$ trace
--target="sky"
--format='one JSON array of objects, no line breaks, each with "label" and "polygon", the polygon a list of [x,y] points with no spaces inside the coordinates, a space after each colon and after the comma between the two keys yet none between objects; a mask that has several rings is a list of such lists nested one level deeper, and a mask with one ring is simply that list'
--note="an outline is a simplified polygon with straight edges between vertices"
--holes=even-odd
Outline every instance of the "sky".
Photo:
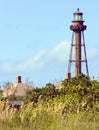
[{"label": "sky", "polygon": [[99,64],[98,60],[99,54],[99,33],[98,35],[99,17],[98,13],[99,5],[99,0],[92,1],[94,0],[82,0],[84,1],[78,0],[21,0],[0,0],[0,85],[8,81],[14,83],[15,79],[18,75],[22,76],[22,81],[24,82],[29,81],[33,81],[34,86],[38,87],[42,87],[50,82],[55,83],[65,79],[65,76],[67,71],[69,55],[70,47],[71,42],[72,32],[69,28],[72,23],[73,13],[79,8],[82,13],[83,11],[83,16],[85,21],[84,24],[87,25],[87,29],[84,33],[85,37],[88,63],[90,77],[94,77],[98,78],[99,74],[98,67],[99,69]]}]

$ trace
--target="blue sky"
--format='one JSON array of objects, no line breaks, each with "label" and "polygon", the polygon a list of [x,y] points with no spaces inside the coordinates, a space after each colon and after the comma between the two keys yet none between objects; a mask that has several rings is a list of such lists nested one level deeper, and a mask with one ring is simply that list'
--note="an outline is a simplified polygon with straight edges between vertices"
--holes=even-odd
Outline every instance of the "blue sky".
[{"label": "blue sky", "polygon": [[46,83],[50,82],[54,83],[64,79],[67,71],[69,53],[72,33],[69,28],[72,23],[73,13],[79,7],[84,14],[84,18],[85,22],[84,24],[88,26],[85,32],[85,37],[87,53],[89,69],[90,77],[94,76],[97,78],[99,75],[99,70],[98,72],[99,64],[98,60],[99,54],[99,33],[98,35],[99,17],[98,13],[99,5],[99,0],[92,1],[94,0],[82,0],[84,1],[78,0],[22,0],[0,0],[0,85],[7,81],[14,82],[17,75],[21,75],[24,83],[27,78],[34,82],[34,86],[43,87]]}]

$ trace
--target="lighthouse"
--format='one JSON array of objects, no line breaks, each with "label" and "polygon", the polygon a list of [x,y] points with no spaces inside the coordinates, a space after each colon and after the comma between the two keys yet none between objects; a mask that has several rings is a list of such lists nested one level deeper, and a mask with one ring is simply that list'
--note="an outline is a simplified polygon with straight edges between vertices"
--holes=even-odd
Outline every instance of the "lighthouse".
[{"label": "lighthouse", "polygon": [[89,77],[88,66],[87,60],[86,49],[85,45],[84,32],[86,30],[87,26],[85,24],[84,26],[83,13],[79,11],[79,7],[76,12],[73,13],[73,18],[72,25],[70,25],[70,30],[73,31],[72,34],[71,45],[69,59],[68,66],[68,70],[66,76],[67,79],[71,78],[71,73],[72,63],[74,67],[74,71],[75,77],[83,73],[82,70],[83,66],[84,68],[83,64],[85,65],[86,73],[85,75]]}]

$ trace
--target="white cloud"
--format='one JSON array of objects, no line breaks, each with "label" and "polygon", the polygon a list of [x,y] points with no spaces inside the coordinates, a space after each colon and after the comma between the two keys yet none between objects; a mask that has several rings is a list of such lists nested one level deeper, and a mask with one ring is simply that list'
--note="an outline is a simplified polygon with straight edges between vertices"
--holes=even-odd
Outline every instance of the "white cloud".
[{"label": "white cloud", "polygon": [[57,60],[62,61],[66,61],[64,60],[68,59],[69,53],[69,47],[70,49],[68,42],[64,41],[62,42],[55,47],[51,52],[51,56],[52,58],[54,56]]},{"label": "white cloud", "polygon": [[35,56],[25,60],[21,61],[8,61],[10,62],[7,61],[3,63],[2,62],[1,69],[3,71],[9,73],[23,72],[27,72],[36,71],[42,68],[45,63],[44,64],[44,60],[40,60],[42,59],[43,52],[42,54],[39,54]]},{"label": "white cloud", "polygon": [[69,55],[68,52],[69,54],[69,46],[68,42],[64,41],[63,41],[53,48],[49,50],[45,50],[41,51],[34,56],[28,59],[21,61],[13,61],[9,60],[11,61],[2,62],[0,69],[2,71],[8,73],[15,73],[30,72],[37,72],[43,69],[43,67],[47,66],[47,65],[51,63],[49,62],[63,62],[67,60]]},{"label": "white cloud", "polygon": [[[58,43],[54,48],[47,50],[43,50],[39,52],[35,55],[27,59],[19,61],[11,61],[13,60],[1,62],[0,66],[0,70],[1,72],[10,73],[20,73],[37,72],[42,70],[43,69],[44,71],[44,67],[50,66],[50,64],[51,64],[57,63],[55,64],[64,63],[67,61],[68,61],[70,50],[70,43],[69,43],[65,41]],[[98,54],[98,49],[96,48],[89,48],[87,51],[87,55],[89,60],[95,58],[93,59],[97,58]]]},{"label": "white cloud", "polygon": [[99,50],[96,48],[89,48],[87,51],[88,59],[93,59],[97,58],[99,54]]}]

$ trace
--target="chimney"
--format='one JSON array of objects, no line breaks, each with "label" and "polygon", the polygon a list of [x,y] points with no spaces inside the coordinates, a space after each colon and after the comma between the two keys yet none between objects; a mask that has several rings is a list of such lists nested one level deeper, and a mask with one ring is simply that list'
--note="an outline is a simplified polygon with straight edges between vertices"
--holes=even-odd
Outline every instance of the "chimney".
[{"label": "chimney", "polygon": [[71,73],[68,72],[66,75],[66,79],[70,79],[71,77]]},{"label": "chimney", "polygon": [[16,79],[16,83],[22,83],[21,78],[21,76],[17,76]]}]

